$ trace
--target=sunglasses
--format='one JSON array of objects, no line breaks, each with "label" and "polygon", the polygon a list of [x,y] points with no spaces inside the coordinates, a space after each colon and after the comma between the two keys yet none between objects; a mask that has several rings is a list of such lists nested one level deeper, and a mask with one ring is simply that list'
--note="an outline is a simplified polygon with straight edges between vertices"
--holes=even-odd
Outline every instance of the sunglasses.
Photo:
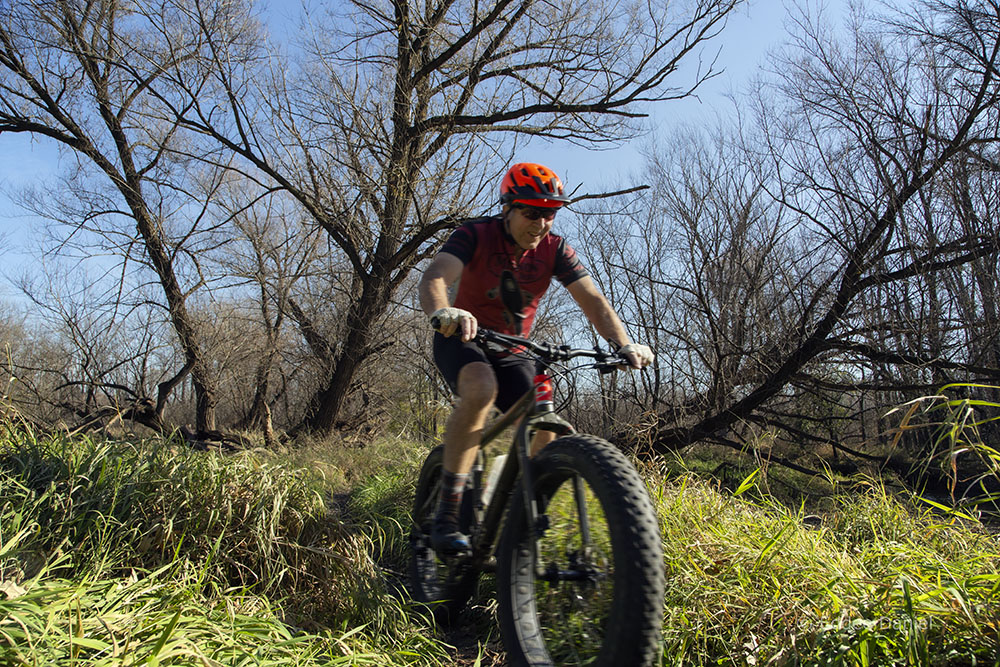
[{"label": "sunglasses", "polygon": [[538,207],[521,204],[512,204],[512,207],[520,211],[523,216],[529,220],[536,221],[543,218],[548,219],[553,219],[556,215],[558,209],[546,207]]}]

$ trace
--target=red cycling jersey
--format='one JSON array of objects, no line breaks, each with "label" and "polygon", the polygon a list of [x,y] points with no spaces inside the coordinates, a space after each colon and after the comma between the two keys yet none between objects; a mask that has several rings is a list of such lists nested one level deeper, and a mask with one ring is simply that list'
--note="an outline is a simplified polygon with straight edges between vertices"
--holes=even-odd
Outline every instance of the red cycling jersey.
[{"label": "red cycling jersey", "polygon": [[[548,233],[535,249],[527,250],[518,260],[517,255],[521,249],[507,233],[501,217],[486,217],[467,221],[455,230],[441,250],[459,258],[464,265],[454,306],[472,312],[482,326],[509,334],[527,336],[531,328],[539,302],[554,276],[565,286],[588,275],[574,251],[561,236]],[[512,274],[521,290],[523,306],[520,314],[514,313],[504,304],[501,294],[501,279],[506,270]]]}]

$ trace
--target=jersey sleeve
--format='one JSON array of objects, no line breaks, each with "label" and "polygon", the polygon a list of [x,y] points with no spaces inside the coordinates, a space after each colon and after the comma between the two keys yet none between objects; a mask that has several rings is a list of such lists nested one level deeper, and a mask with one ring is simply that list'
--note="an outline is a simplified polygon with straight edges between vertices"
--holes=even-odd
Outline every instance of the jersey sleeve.
[{"label": "jersey sleeve", "polygon": [[457,228],[441,248],[439,252],[446,252],[459,258],[464,264],[468,264],[473,258],[476,249],[477,241],[477,237],[473,225],[473,221],[468,221]]},{"label": "jersey sleeve", "polygon": [[589,273],[581,262],[576,252],[564,239],[560,239],[556,255],[554,269],[554,275],[565,287],[579,279],[588,276]]}]

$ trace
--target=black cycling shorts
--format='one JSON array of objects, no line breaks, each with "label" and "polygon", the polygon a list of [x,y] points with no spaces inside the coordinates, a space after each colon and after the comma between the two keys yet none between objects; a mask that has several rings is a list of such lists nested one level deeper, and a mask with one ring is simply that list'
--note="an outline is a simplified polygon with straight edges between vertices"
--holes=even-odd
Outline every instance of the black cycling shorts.
[{"label": "black cycling shorts", "polygon": [[447,337],[435,332],[433,343],[433,354],[435,363],[452,391],[457,395],[457,384],[459,372],[465,365],[475,362],[483,362],[491,365],[496,377],[498,389],[495,405],[501,412],[505,412],[534,385],[535,364],[533,360],[516,354],[498,354],[488,353],[475,343],[462,341],[459,335]]}]

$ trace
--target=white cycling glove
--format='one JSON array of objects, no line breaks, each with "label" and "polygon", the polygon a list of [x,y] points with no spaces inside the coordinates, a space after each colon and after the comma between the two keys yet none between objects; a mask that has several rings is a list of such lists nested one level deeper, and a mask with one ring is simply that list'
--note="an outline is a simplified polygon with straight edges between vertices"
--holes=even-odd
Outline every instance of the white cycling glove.
[{"label": "white cycling glove", "polygon": [[651,365],[654,360],[654,355],[652,351],[648,346],[641,344],[631,343],[620,348],[619,353],[628,359],[632,368],[642,368]]},{"label": "white cycling glove", "polygon": [[450,336],[457,332],[462,335],[463,340],[471,340],[477,332],[477,319],[469,312],[462,309],[451,307],[437,309],[430,317],[432,326],[443,335]]}]

